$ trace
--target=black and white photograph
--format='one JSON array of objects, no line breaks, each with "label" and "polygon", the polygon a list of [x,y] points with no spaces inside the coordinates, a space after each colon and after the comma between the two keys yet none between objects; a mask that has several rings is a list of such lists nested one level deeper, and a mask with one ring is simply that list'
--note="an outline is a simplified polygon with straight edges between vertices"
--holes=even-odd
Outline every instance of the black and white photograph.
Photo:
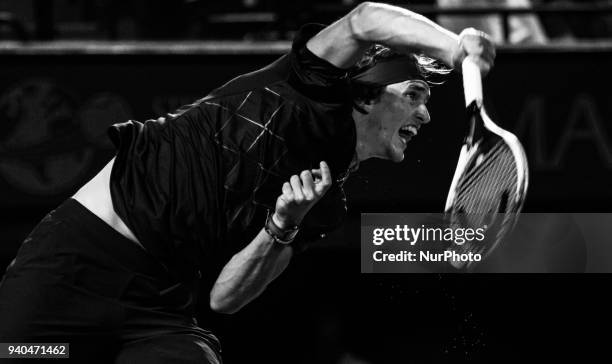
[{"label": "black and white photograph", "polygon": [[382,364],[607,362],[612,319],[612,92],[612,0],[419,0],[413,1],[299,0],[0,0],[0,363]]}]

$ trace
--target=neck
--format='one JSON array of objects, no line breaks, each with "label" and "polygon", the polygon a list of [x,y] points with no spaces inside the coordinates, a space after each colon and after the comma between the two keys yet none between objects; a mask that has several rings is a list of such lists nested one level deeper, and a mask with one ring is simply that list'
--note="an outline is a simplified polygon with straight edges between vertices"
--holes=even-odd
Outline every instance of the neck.
[{"label": "neck", "polygon": [[357,161],[361,162],[375,156],[371,148],[371,144],[367,142],[369,135],[372,135],[372,131],[369,128],[368,117],[370,116],[367,114],[363,114],[353,109],[353,113],[352,114],[356,129],[356,151]]}]

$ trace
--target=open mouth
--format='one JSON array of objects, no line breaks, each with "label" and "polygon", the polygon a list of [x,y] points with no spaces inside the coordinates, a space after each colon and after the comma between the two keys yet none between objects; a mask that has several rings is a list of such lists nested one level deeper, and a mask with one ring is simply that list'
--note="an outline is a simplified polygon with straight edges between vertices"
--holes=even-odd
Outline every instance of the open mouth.
[{"label": "open mouth", "polygon": [[399,129],[398,133],[403,142],[405,143],[418,134],[418,129],[416,126],[412,125],[404,125]]}]

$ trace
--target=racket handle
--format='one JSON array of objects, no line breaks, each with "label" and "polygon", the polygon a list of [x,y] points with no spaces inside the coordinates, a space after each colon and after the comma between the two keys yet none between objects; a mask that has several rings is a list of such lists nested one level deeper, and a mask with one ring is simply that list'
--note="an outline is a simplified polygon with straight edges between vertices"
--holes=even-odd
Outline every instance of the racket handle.
[{"label": "racket handle", "polygon": [[482,81],[480,68],[470,56],[467,56],[462,63],[463,86],[466,104],[467,108],[475,99],[478,106],[482,106],[483,98]]}]

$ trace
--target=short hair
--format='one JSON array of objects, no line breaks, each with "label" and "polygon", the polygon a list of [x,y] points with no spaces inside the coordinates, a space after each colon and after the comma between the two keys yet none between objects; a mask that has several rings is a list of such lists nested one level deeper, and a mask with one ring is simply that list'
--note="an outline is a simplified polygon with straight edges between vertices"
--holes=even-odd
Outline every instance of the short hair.
[{"label": "short hair", "polygon": [[[451,72],[452,69],[445,66],[436,60],[421,54],[413,53],[409,53],[407,58],[409,62],[413,62],[413,66],[418,70],[419,77],[432,86],[444,83],[444,76]],[[374,44],[364,53],[362,57],[349,71],[349,78],[354,75],[361,73],[368,69],[373,67],[382,60],[388,60],[402,57],[406,58],[406,54],[402,54],[380,44]],[[354,106],[356,110],[362,113],[367,113],[357,104],[360,102],[368,103],[376,101],[379,99],[386,85],[375,85],[353,82],[350,87]]]}]

